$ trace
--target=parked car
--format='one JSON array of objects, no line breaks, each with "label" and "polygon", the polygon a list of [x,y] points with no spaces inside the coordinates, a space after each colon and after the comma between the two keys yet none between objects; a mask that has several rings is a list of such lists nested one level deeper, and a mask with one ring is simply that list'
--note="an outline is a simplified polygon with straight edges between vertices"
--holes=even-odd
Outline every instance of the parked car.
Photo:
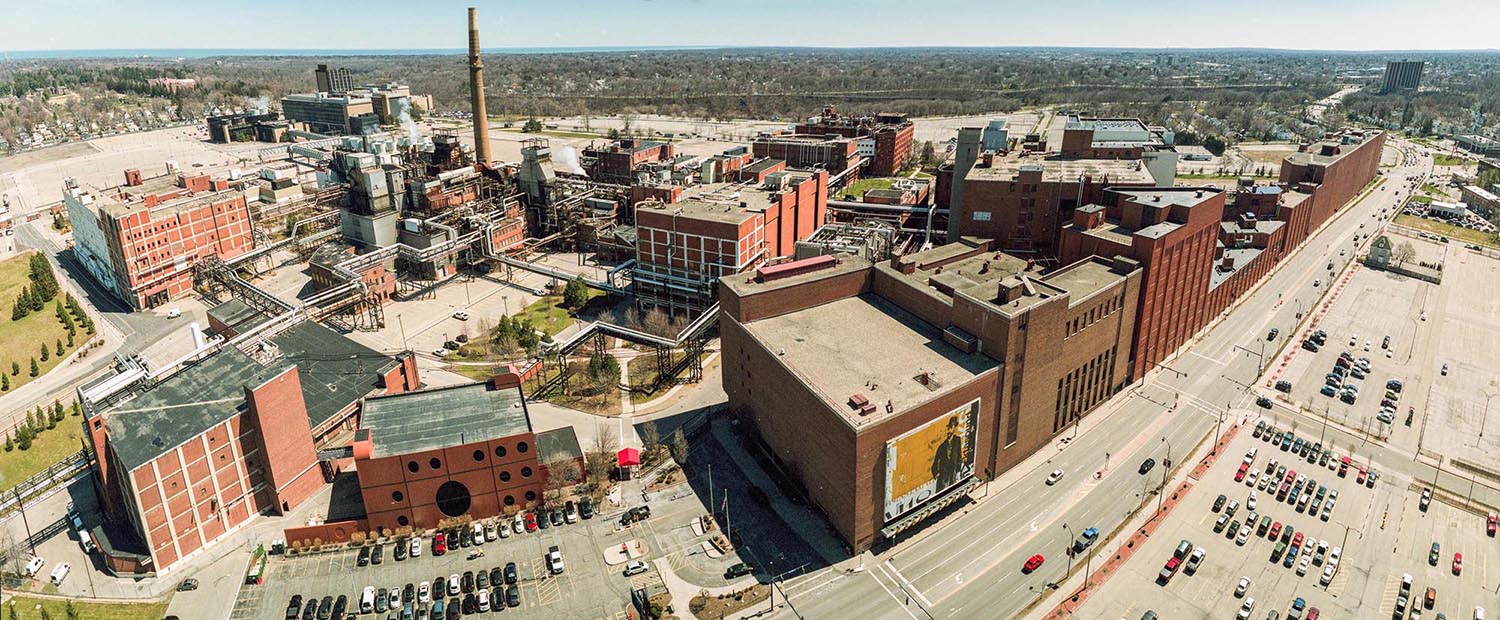
[{"label": "parked car", "polygon": [[649,563],[645,561],[635,560],[627,562],[627,563],[623,573],[626,577],[646,572],[651,569]]},{"label": "parked car", "polygon": [[[743,576],[751,574],[753,570],[748,564],[741,562],[733,565],[725,570],[724,577],[727,581]],[[1043,560],[1041,555],[1039,554],[1029,558],[1023,568],[1023,573],[1028,573],[1040,566]],[[1025,566],[1032,566],[1028,570]]]}]

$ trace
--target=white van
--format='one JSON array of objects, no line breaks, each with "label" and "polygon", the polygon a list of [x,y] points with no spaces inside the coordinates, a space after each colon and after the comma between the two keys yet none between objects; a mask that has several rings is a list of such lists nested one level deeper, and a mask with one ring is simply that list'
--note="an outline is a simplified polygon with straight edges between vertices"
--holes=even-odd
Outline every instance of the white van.
[{"label": "white van", "polygon": [[78,533],[81,545],[85,552],[93,552],[95,548],[95,544],[90,533],[85,530],[79,530]]},{"label": "white van", "polygon": [[366,586],[363,590],[360,602],[360,607],[361,613],[373,613],[375,604],[376,592],[374,586]]},{"label": "white van", "polygon": [[50,578],[52,585],[60,585],[69,573],[71,568],[70,563],[64,562],[56,566],[51,573]]},{"label": "white van", "polygon": [[45,562],[43,558],[39,557],[32,557],[25,566],[24,571],[24,575],[28,577],[34,576],[39,573]]}]

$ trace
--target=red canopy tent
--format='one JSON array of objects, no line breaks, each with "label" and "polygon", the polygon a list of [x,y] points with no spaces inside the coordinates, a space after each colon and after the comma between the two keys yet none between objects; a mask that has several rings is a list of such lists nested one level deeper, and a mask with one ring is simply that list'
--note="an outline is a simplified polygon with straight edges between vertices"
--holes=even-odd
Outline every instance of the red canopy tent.
[{"label": "red canopy tent", "polygon": [[618,466],[623,467],[635,466],[640,464],[640,454],[639,450],[632,448],[625,448],[618,451],[617,458],[617,462]]}]

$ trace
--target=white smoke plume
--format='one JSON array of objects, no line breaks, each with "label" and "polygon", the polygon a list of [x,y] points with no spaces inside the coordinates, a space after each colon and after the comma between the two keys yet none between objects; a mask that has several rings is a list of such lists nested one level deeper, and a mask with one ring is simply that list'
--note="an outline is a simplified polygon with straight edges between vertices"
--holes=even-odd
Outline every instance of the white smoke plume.
[{"label": "white smoke plume", "polygon": [[412,104],[410,99],[404,97],[400,99],[401,103],[398,119],[403,128],[407,137],[414,143],[420,142],[420,138],[419,127],[411,116],[410,111]]},{"label": "white smoke plume", "polygon": [[581,166],[577,152],[573,147],[564,145],[556,150],[553,159],[560,164],[564,171],[583,176],[587,176],[587,174]]},{"label": "white smoke plume", "polygon": [[246,97],[246,105],[253,114],[264,114],[268,112],[270,103],[268,97],[263,95],[254,98]]}]

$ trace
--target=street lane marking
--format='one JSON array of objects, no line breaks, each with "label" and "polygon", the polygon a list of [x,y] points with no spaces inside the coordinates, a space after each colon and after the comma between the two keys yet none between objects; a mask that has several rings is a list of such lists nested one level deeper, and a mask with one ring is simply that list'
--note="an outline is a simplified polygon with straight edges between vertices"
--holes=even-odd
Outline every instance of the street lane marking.
[{"label": "street lane marking", "polygon": [[898,607],[910,617],[914,620],[918,620],[918,617],[910,610],[906,606],[904,602],[898,595],[885,585],[885,584],[876,574],[882,571],[883,566],[877,565],[874,570],[866,571],[866,573],[872,580],[896,602]]},{"label": "street lane marking", "polygon": [[[890,572],[896,576],[903,585],[903,589],[917,598],[926,607],[932,607],[932,602],[923,595],[921,591],[914,586],[911,581],[905,578],[890,560],[886,560],[883,564]],[[954,579],[961,584],[961,574],[956,574]]]}]

